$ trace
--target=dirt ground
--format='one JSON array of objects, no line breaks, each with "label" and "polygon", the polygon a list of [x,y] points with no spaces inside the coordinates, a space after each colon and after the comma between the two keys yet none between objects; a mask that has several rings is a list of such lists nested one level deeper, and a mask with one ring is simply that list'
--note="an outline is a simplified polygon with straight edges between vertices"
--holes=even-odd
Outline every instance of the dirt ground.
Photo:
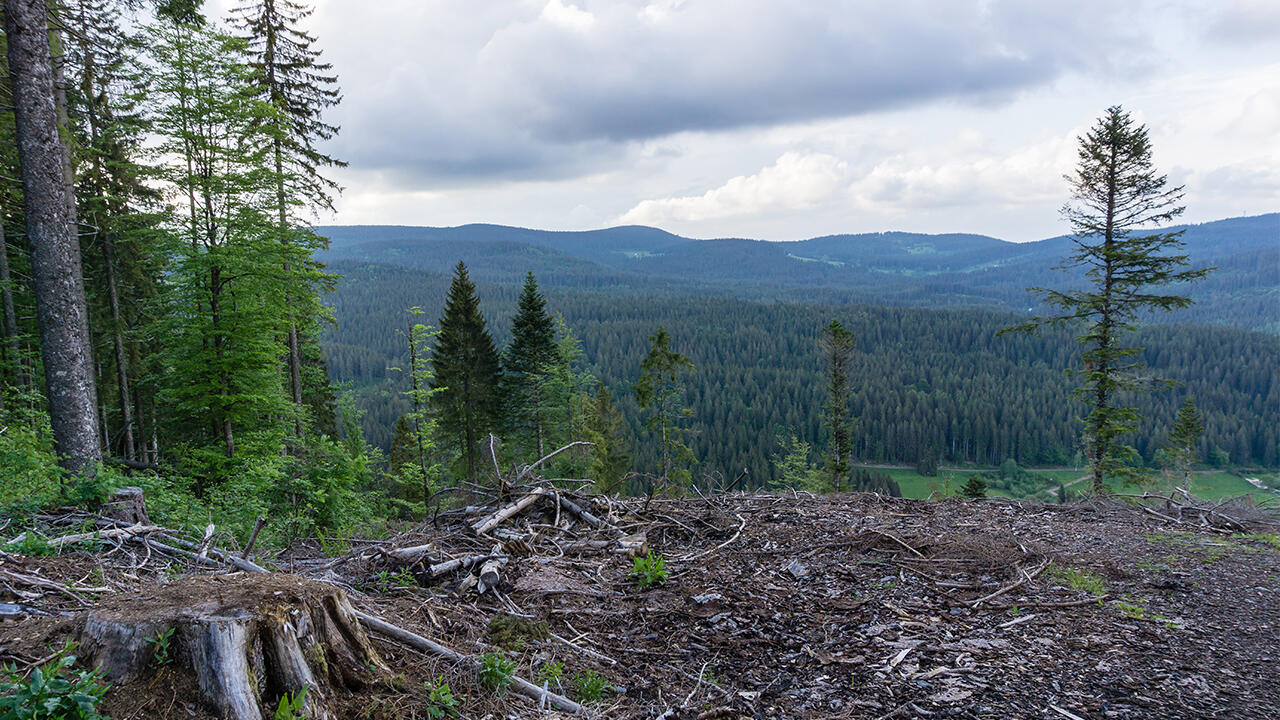
[{"label": "dirt ground", "polygon": [[[423,566],[492,549],[496,539],[464,531],[479,516],[457,511],[389,540],[386,548],[431,544],[424,563],[408,569],[369,543],[353,542],[346,556],[328,559],[304,546],[274,560],[275,566],[346,587],[356,607],[470,656],[504,646],[519,675],[581,700],[572,680],[590,671],[606,678],[612,690],[588,705],[593,716],[615,718],[1280,718],[1280,537],[1265,523],[1229,535],[1113,502],[1047,505],[998,501],[916,501],[857,494],[820,497],[789,493],[684,498],[598,503],[591,509],[627,532],[645,531],[649,549],[666,559],[666,583],[639,588],[629,555],[581,545],[599,534],[556,511],[536,507],[505,522],[498,542],[509,557],[496,588],[480,595],[467,571],[424,581]],[[79,616],[106,596],[112,604],[154,593],[155,583],[191,583],[194,570],[164,558],[122,545],[111,549],[82,548],[46,559],[0,554],[0,602],[21,602],[66,615],[0,621],[0,661],[24,665],[43,658],[75,633]],[[394,673],[384,682],[341,698],[343,716],[355,718],[430,718],[424,682],[449,681],[464,718],[559,717],[513,692],[500,697],[480,686],[471,669],[374,636],[376,647]],[[109,691],[105,706],[114,718],[208,717],[189,678],[175,668]],[[37,589],[14,579],[13,573],[76,589]],[[557,662],[565,666],[558,682],[547,675]]]}]

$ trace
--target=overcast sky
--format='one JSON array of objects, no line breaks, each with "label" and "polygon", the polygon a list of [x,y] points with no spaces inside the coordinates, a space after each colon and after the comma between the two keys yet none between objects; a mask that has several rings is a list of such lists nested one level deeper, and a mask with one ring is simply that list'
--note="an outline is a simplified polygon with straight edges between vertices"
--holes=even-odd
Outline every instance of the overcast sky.
[{"label": "overcast sky", "polygon": [[1110,105],[1121,104],[1151,129],[1157,167],[1187,187],[1185,218],[1193,222],[1280,210],[1280,0],[397,0],[319,0],[310,27],[339,76],[345,99],[329,116],[343,128],[330,150],[351,164],[335,176],[347,189],[328,223],[442,225],[488,222],[548,229],[588,229],[623,224],[648,224],[693,237],[737,236],[788,241],[823,234],[888,230],[978,232],[1021,242],[1066,232],[1058,211],[1068,192],[1062,176],[1074,166],[1076,137]]}]

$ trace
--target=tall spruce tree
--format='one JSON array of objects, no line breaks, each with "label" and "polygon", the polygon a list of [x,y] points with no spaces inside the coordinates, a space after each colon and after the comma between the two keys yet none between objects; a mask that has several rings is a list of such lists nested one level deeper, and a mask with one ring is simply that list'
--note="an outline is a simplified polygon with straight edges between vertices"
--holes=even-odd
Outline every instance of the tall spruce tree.
[{"label": "tall spruce tree", "polygon": [[518,302],[517,312],[512,319],[512,337],[503,358],[503,383],[502,394],[505,406],[505,417],[510,439],[516,453],[526,455],[537,453],[531,460],[546,454],[547,430],[545,384],[540,381],[546,367],[556,361],[555,326],[532,272],[528,272]]},{"label": "tall spruce tree", "polygon": [[66,133],[55,107],[55,70],[51,54],[46,0],[7,0],[4,5],[4,20],[31,267],[51,423],[60,463],[73,472],[82,472],[101,460],[94,366],[77,231],[77,222],[67,158],[69,154],[64,138]]},{"label": "tall spruce tree", "polygon": [[824,425],[829,439],[825,459],[825,465],[833,490],[839,491],[843,480],[849,477],[852,451],[848,367],[855,345],[855,338],[837,319],[833,319],[823,331],[819,342],[827,375],[827,399],[823,406]]},{"label": "tall spruce tree", "polygon": [[1084,267],[1088,288],[1077,290],[1032,289],[1059,313],[1032,319],[1008,330],[1034,331],[1042,326],[1084,325],[1083,332],[1075,339],[1085,347],[1081,357],[1084,368],[1075,373],[1084,383],[1075,391],[1091,408],[1084,420],[1085,453],[1089,460],[1093,493],[1106,493],[1105,477],[1126,472],[1126,458],[1133,454],[1120,440],[1134,429],[1139,416],[1136,409],[1122,403],[1121,392],[1140,390],[1146,381],[1137,374],[1140,364],[1134,358],[1142,348],[1124,345],[1123,336],[1133,331],[1140,317],[1153,311],[1172,311],[1193,304],[1187,295],[1155,292],[1158,287],[1198,280],[1210,269],[1190,269],[1187,255],[1175,252],[1183,247],[1182,232],[1152,231],[1183,214],[1183,186],[1167,187],[1167,177],[1155,171],[1148,131],[1119,106],[1112,106],[1079,141],[1076,172],[1068,176],[1072,197],[1061,212],[1071,225],[1075,250],[1063,268]]},{"label": "tall spruce tree", "polygon": [[501,413],[499,387],[502,369],[500,359],[479,308],[479,300],[464,263],[460,262],[456,267],[433,348],[431,361],[434,373],[430,386],[437,391],[429,398],[439,420],[441,431],[454,442],[461,456],[465,478],[473,483],[478,479],[481,462],[480,440],[486,434],[496,429]]},{"label": "tall spruce tree", "polygon": [[[257,99],[271,106],[276,111],[266,116],[259,141],[265,146],[273,172],[274,206],[280,242],[298,244],[313,252],[328,245],[304,225],[319,210],[332,211],[338,184],[323,174],[324,169],[346,165],[318,148],[319,144],[334,137],[339,129],[323,119],[324,111],[342,100],[331,65],[322,62],[313,36],[301,27],[313,10],[292,0],[249,0],[234,10],[234,25],[242,35]],[[323,318],[318,293],[331,287],[332,278],[321,272],[321,267],[309,254],[297,265],[284,266],[284,272],[298,275],[294,284],[299,290],[285,307],[290,315],[286,338],[288,384],[292,398],[299,411],[305,406],[304,395],[324,392],[329,380],[313,370],[314,387],[308,392],[304,365],[307,353],[306,344],[316,345],[319,335],[317,320]]]},{"label": "tall spruce tree", "polygon": [[633,388],[639,409],[647,411],[646,427],[658,433],[662,479],[679,482],[688,482],[690,475],[688,468],[678,466],[694,461],[693,453],[683,439],[687,431],[680,422],[693,414],[684,404],[684,391],[683,376],[694,371],[695,367],[689,358],[671,349],[669,336],[661,325],[650,339],[651,347],[640,366],[641,376]]}]

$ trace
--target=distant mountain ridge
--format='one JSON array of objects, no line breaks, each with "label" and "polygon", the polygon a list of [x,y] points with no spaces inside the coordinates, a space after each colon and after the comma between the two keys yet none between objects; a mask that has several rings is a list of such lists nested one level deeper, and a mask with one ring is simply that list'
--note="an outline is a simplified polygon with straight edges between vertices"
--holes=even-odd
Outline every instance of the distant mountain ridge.
[{"label": "distant mountain ridge", "polygon": [[[831,235],[789,243],[735,238],[697,240],[642,225],[584,231],[547,231],[476,223],[455,227],[374,226],[321,226],[316,231],[330,238],[331,247],[320,255],[322,260],[383,264],[446,272],[463,259],[476,279],[491,282],[515,282],[529,269],[548,287],[634,293],[730,295],[747,298],[841,302],[851,301],[947,308],[972,306],[1026,313],[1034,300],[1027,295],[1027,286],[1066,287],[1079,282],[1079,274],[1054,271],[1072,251],[1067,235],[1020,244],[976,234],[926,234],[895,232]],[[1213,265],[1221,268],[1188,292],[1198,301],[1193,309],[1178,314],[1176,320],[1280,332],[1280,212],[1183,226],[1187,253],[1196,267]]]}]

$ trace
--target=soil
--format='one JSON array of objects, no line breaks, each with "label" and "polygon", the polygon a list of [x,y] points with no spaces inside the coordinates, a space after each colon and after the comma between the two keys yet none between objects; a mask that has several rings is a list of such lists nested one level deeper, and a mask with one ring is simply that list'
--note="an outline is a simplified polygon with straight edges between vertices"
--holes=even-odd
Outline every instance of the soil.
[{"label": "soil", "polygon": [[[348,588],[356,607],[468,655],[494,650],[500,640],[520,676],[532,680],[552,663],[563,663],[563,693],[581,700],[571,681],[589,671],[605,676],[614,691],[589,705],[594,716],[615,718],[1280,718],[1280,546],[1271,518],[1237,535],[1170,521],[1116,502],[1047,505],[1001,501],[914,501],[859,494],[818,497],[789,493],[630,501],[592,509],[627,532],[647,531],[648,547],[666,560],[667,582],[642,589],[632,575],[633,559],[621,553],[564,554],[567,544],[604,536],[543,507],[507,520],[509,560],[496,591],[478,595],[464,570],[419,587],[412,573],[365,543],[336,561],[299,547],[275,564]],[[148,603],[160,581],[196,604],[243,583],[286,583],[295,580],[229,573],[216,580],[177,573],[158,558],[137,570],[141,549],[79,552],[48,559],[0,555],[0,602],[26,602],[51,612],[83,613],[87,603]],[[472,671],[373,636],[380,653],[397,675],[393,682],[339,697],[347,718],[429,718],[424,682],[449,682],[464,717],[558,717],[525,698],[483,689]],[[180,670],[107,694],[106,709],[115,718],[205,717]],[[479,515],[456,512],[388,541],[398,548],[431,543],[425,564],[492,550],[495,540],[464,532]],[[75,633],[76,617],[31,617],[0,623],[0,661],[29,664]],[[5,579],[5,570],[108,591],[41,594]]]}]

